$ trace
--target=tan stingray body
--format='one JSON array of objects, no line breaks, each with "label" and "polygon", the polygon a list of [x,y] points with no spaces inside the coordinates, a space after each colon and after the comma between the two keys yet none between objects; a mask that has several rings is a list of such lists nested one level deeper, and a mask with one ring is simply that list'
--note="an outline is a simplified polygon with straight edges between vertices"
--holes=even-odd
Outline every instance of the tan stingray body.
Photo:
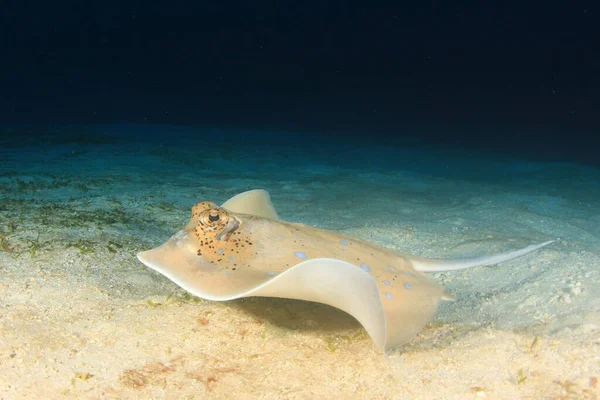
[{"label": "tan stingray body", "polygon": [[140,261],[164,275],[193,294],[209,300],[223,301],[252,296],[281,297],[319,302],[339,308],[354,316],[365,328],[378,347],[385,351],[411,340],[431,319],[441,299],[449,297],[442,286],[420,271],[453,270],[502,262],[521,256],[551,243],[550,241],[518,250],[489,256],[450,260],[426,259],[398,253],[390,249],[329,231],[300,224],[280,221],[266,191],[254,190],[237,195],[220,207],[211,202],[200,202],[193,207],[191,219],[184,228],[159,247],[137,254]]},{"label": "tan stingray body", "polygon": [[[389,249],[328,231],[299,224],[272,220],[252,215],[229,212],[210,202],[200,202],[192,208],[192,217],[186,227],[156,251],[162,248],[163,260],[158,260],[163,264],[168,264],[175,274],[190,282],[210,282],[210,294],[214,296],[225,296],[233,292],[246,292],[267,282],[302,261],[323,258],[341,260],[353,265],[374,278],[387,322],[388,337],[399,337],[392,333],[396,326],[402,331],[414,324],[412,337],[426,324],[435,310],[444,292],[444,288],[424,274],[414,270],[407,258]],[[232,218],[239,224],[227,239],[218,240],[217,236],[222,233]],[[208,218],[202,216],[212,210],[220,219],[207,224]],[[398,326],[396,319],[405,321]],[[176,256],[183,257],[178,262]],[[289,297],[282,293],[280,297]],[[333,286],[337,282],[329,282]]]}]

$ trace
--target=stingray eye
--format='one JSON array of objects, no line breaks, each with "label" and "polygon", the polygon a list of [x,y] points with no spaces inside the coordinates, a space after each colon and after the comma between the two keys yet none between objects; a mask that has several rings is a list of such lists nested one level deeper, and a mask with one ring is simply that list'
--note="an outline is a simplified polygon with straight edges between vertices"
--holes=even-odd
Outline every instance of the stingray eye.
[{"label": "stingray eye", "polygon": [[220,210],[214,209],[210,209],[212,210],[207,211],[206,216],[206,222],[209,224],[216,222],[220,220]]},{"label": "stingray eye", "polygon": [[223,210],[219,209],[210,209],[202,213],[199,217],[199,223],[207,227],[216,228],[222,225],[227,223],[228,219],[227,214]]}]

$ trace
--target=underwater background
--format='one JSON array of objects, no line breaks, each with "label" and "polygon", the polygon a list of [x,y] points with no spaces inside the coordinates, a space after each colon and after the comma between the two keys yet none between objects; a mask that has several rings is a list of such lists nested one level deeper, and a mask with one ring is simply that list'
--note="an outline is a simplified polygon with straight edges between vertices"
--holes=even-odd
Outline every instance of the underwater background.
[{"label": "underwater background", "polygon": [[[0,17],[0,376],[0,398],[194,398],[331,399],[595,398],[599,396],[600,235],[599,82],[600,56],[596,42],[599,6],[586,2],[534,6],[512,2],[470,3],[298,2],[63,2],[8,3]],[[320,304],[273,298],[251,298],[220,303],[199,300],[137,261],[136,253],[158,246],[187,223],[192,205],[206,199],[220,204],[241,191],[267,189],[281,218],[346,234],[413,255],[448,258],[491,254],[557,238],[555,243],[535,253],[501,265],[430,275],[452,293],[456,301],[443,303],[432,321],[414,340],[384,356],[378,352],[358,322],[342,311]]]}]

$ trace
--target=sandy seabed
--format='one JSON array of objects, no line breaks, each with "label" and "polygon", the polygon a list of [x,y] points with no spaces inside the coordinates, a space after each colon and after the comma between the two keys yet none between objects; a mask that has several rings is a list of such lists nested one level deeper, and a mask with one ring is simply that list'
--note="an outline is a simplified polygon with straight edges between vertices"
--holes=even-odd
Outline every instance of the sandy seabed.
[{"label": "sandy seabed", "polygon": [[[304,159],[281,148],[263,148],[241,155],[224,148],[199,162],[193,149],[106,141],[89,145],[68,141],[47,146],[7,146],[0,151],[0,399],[228,399],[597,399],[600,395],[600,171],[591,167],[563,164],[471,160],[460,169],[485,171],[480,176],[447,171],[448,166],[464,157],[446,160],[446,172],[429,152],[403,154],[407,167],[350,166]],[[137,261],[134,254],[162,243],[187,222],[190,207],[199,200],[222,202],[240,191],[267,187],[282,218],[342,232],[411,254],[446,257],[493,253],[560,237],[558,242],[533,254],[502,265],[433,275],[456,296],[456,301],[443,304],[433,321],[412,342],[386,355],[379,353],[358,323],[347,314],[322,304],[259,297],[222,303],[198,300]]]}]

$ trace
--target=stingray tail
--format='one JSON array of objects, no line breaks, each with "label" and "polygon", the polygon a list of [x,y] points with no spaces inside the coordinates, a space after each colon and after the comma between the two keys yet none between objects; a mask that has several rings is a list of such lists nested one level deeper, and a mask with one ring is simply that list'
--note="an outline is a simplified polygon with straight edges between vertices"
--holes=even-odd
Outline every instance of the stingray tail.
[{"label": "stingray tail", "polygon": [[413,266],[417,271],[426,272],[440,272],[460,270],[475,267],[492,265],[511,260],[522,256],[537,250],[554,242],[556,240],[551,240],[539,244],[533,245],[517,250],[504,252],[496,254],[470,258],[452,259],[432,259],[417,257],[410,257]]}]

